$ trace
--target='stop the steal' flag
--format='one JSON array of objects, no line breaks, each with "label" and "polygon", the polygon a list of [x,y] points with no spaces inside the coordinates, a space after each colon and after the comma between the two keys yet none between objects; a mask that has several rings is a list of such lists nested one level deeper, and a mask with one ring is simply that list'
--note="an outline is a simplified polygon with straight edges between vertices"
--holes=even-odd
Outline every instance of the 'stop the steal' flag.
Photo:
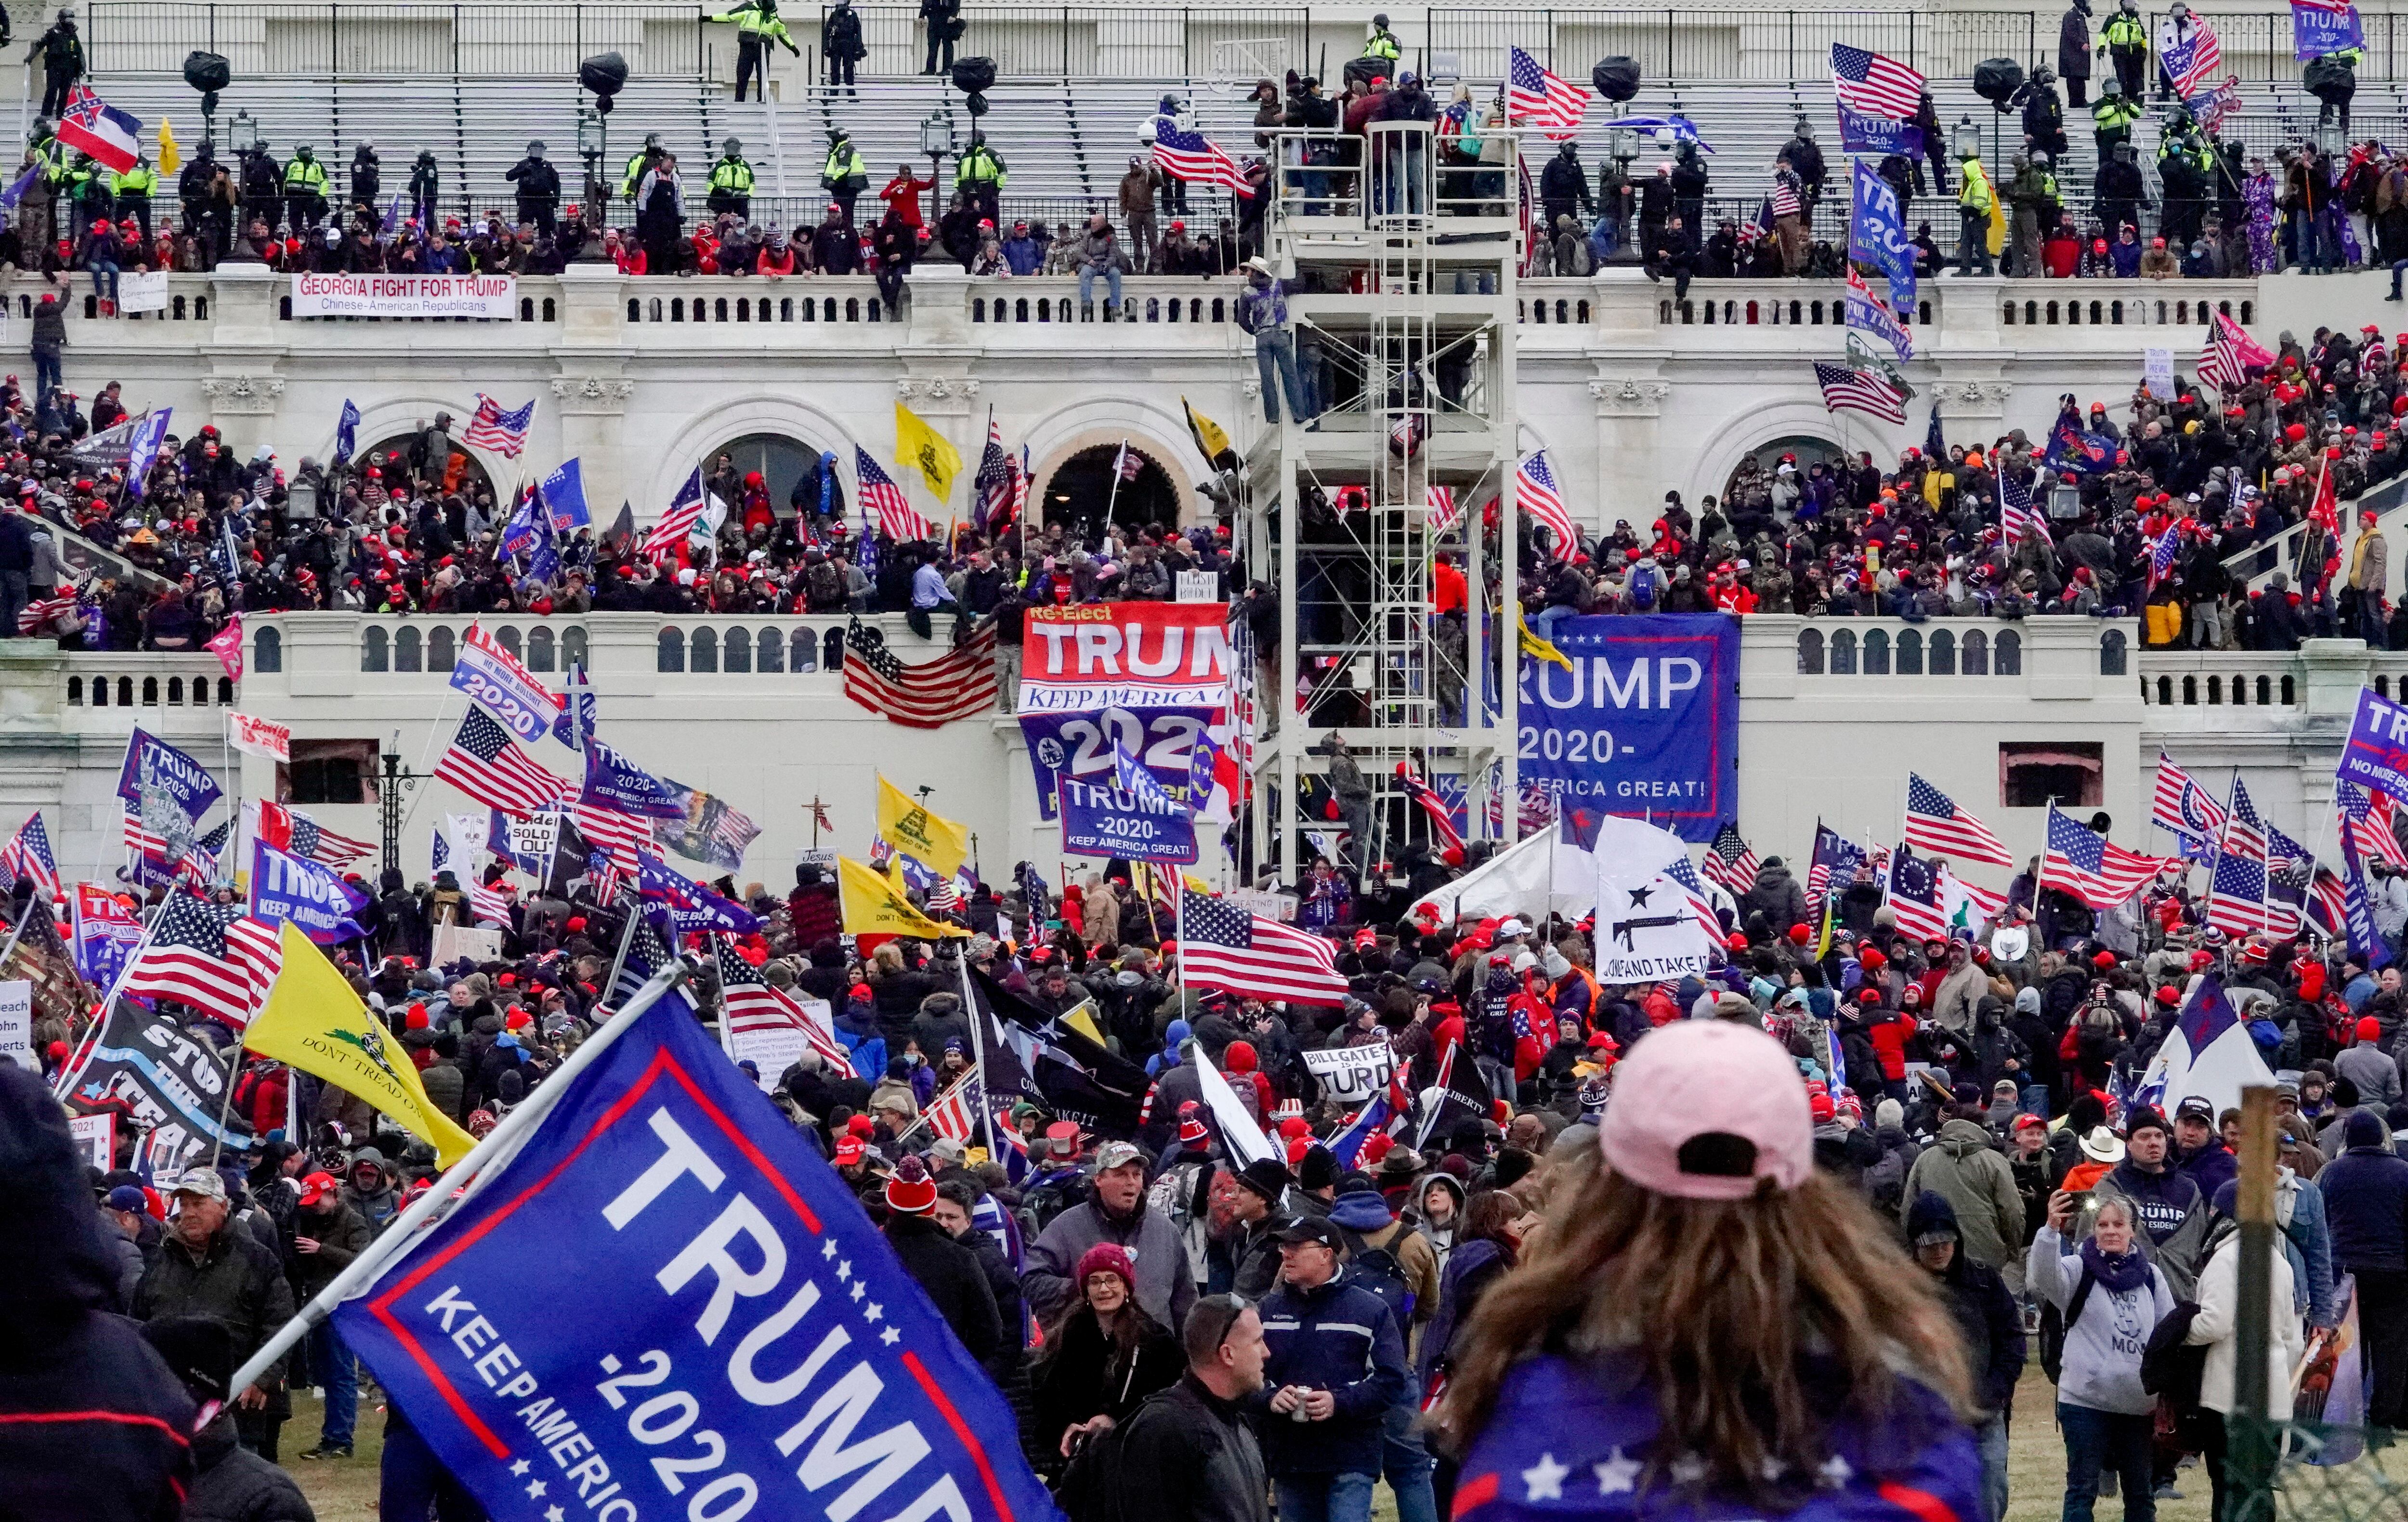
[{"label": "'stop the steal' flag", "polygon": [[[519,1150],[359,1296],[337,1308],[334,1323],[447,1468],[495,1517],[781,1517],[876,1522],[1056,1522],[1059,1513],[1021,1456],[1010,1409],[906,1271],[853,1194],[681,1007],[642,1014],[564,1089]],[[547,1287],[540,1297],[515,1289],[538,1264]],[[892,1230],[935,1229],[898,1211]]]}]

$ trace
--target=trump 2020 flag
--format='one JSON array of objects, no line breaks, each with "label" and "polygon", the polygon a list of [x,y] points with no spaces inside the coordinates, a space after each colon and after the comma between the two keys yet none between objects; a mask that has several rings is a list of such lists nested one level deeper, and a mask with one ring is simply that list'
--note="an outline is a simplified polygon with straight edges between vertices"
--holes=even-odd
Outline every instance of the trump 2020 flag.
[{"label": "trump 2020 flag", "polygon": [[[1021,1456],[1011,1410],[914,1282],[845,1183],[808,1146],[681,1005],[641,1013],[608,1051],[570,1080],[513,1156],[334,1317],[336,1326],[447,1468],[496,1518],[600,1517],[841,1517],[867,1522],[1055,1522],[1061,1515]],[[523,1290],[530,1271],[545,1281],[540,1297]]]},{"label": "trump 2020 flag", "polygon": [[2185,1098],[2205,1097],[2218,1113],[2240,1105],[2243,1087],[2272,1085],[2275,1080],[2227,994],[2219,974],[2196,974],[2184,1000],[2179,1018],[2143,1078],[2140,1093],[2156,1096],[2158,1107],[2170,1113]]}]

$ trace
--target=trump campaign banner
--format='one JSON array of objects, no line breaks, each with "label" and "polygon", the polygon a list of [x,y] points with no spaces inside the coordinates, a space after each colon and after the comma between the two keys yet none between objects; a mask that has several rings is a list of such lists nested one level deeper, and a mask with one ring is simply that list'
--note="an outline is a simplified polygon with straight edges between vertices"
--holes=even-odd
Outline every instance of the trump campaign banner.
[{"label": "trump campaign banner", "polygon": [[351,886],[331,869],[267,844],[265,840],[253,840],[249,884],[252,915],[272,923],[291,922],[317,944],[331,945],[358,939],[366,933],[356,918],[371,902],[368,894]]},{"label": "trump campaign banner", "polygon": [[[1019,713],[1031,761],[1041,818],[1054,818],[1062,775],[1088,781],[1111,768],[1115,745],[1132,751],[1174,797],[1186,797],[1193,750],[1201,741],[1216,747],[1211,771],[1216,787],[1240,787],[1229,753],[1233,731],[1228,719],[1236,658],[1228,636],[1226,604],[1140,601],[1033,609],[1025,616]],[[1202,798],[1190,800],[1209,820],[1214,817]]]},{"label": "trump campaign banner", "polygon": [[2296,60],[2303,63],[2320,56],[2366,46],[2362,19],[2351,0],[2291,0]]},{"label": "trump campaign banner", "polygon": [[193,821],[197,821],[222,794],[200,760],[160,739],[137,725],[131,732],[117,791],[118,797],[142,811],[146,824],[158,802],[170,802]]},{"label": "trump campaign banner", "polygon": [[1600,814],[1647,819],[1690,841],[1710,841],[1722,820],[1737,812],[1739,627],[1736,618],[1715,613],[1572,617],[1555,624],[1551,642],[1566,658],[1565,666],[1525,654],[1521,662],[1517,746],[1520,781],[1557,794],[1567,811],[1576,806]]},{"label": "trump campaign banner", "polygon": [[642,1014],[572,1078],[512,1155],[333,1316],[335,1325],[448,1470],[496,1517],[638,1522],[651,1518],[825,1518],[835,1522],[1058,1522],[1059,1513],[1021,1456],[1011,1410],[915,1283],[847,1186],[675,1000]]},{"label": "trump campaign banner", "polygon": [[1837,103],[1843,154],[1887,155],[1896,154],[1912,160],[1923,156],[1923,131],[1911,122],[1885,118],[1853,109],[1844,102]]},{"label": "trump campaign banner", "polygon": [[1063,850],[1066,854],[1192,865],[1198,857],[1193,816],[1159,791],[1151,798],[1117,787],[1111,776],[1094,784],[1066,775],[1061,780],[1060,813]]},{"label": "trump campaign banner", "polygon": [[2363,689],[2336,774],[2363,787],[2379,791],[2397,800],[2408,802],[2408,706],[2388,701],[2371,687]]},{"label": "trump campaign banner", "polygon": [[547,735],[562,711],[562,701],[480,625],[472,624],[459,648],[449,683],[494,716],[520,739],[531,744]]},{"label": "trump campaign banner", "polygon": [[515,276],[346,274],[330,273],[300,273],[292,276],[292,317],[369,317],[391,318],[459,317],[514,322],[519,314]]},{"label": "trump campaign banner", "polygon": [[1173,797],[1188,800],[1191,760],[1219,717],[1220,710],[1206,707],[1129,708],[1114,705],[1086,713],[1023,713],[1019,717],[1044,818],[1054,815],[1060,784],[1066,781],[1110,784],[1115,746],[1131,752]]}]

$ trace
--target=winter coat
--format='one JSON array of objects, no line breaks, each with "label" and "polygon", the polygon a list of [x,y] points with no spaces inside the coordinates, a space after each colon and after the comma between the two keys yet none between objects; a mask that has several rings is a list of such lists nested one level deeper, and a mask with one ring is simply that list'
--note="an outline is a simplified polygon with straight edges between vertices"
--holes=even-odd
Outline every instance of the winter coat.
[{"label": "winter coat", "polygon": [[1116,1426],[1148,1397],[1175,1384],[1185,1367],[1183,1349],[1168,1330],[1140,1309],[1136,1348],[1125,1356],[1103,1332],[1093,1307],[1082,1304],[1057,1328],[1033,1393],[1036,1415],[1034,1438],[1041,1452],[1056,1452],[1065,1429],[1100,1414],[1111,1417]]},{"label": "winter coat", "polygon": [[1740,902],[1742,918],[1761,912],[1775,935],[1784,934],[1793,926],[1808,922],[1804,888],[1784,864],[1764,868]]},{"label": "winter coat", "polygon": [[1056,1216],[1026,1250],[1023,1285],[1031,1310],[1042,1323],[1050,1324],[1078,1299],[1080,1286],[1072,1280],[1080,1258],[1090,1247],[1108,1242],[1127,1249],[1136,1266],[1140,1283],[1132,1288],[1141,1309],[1166,1327],[1182,1326],[1197,1293],[1178,1230],[1168,1218],[1140,1200],[1133,1216],[1115,1223],[1093,1199]]},{"label": "winter coat", "polygon": [[197,1472],[182,1511],[182,1522],[314,1522],[315,1514],[292,1476],[277,1465],[238,1446],[231,1411],[222,1411],[191,1442]]},{"label": "winter coat", "polygon": [[[1182,1373],[1176,1384],[1148,1400],[1122,1428],[1117,1514],[1124,1522],[1268,1522],[1267,1476],[1263,1452],[1246,1414],[1244,1400],[1222,1401],[1189,1373]],[[1163,1484],[1165,1476],[1178,1476],[1178,1484]]]},{"label": "winter coat", "polygon": [[292,1287],[276,1256],[245,1228],[230,1221],[212,1237],[199,1258],[171,1234],[137,1287],[132,1314],[142,1322],[173,1315],[203,1315],[224,1323],[233,1334],[234,1355],[238,1367],[295,1313]]},{"label": "winter coat", "polygon": [[294,1221],[296,1235],[311,1238],[321,1243],[317,1252],[308,1254],[293,1253],[291,1276],[296,1299],[306,1301],[319,1292],[368,1246],[375,1234],[365,1218],[350,1204],[339,1204],[331,1214],[318,1215],[305,1210],[296,1213]]},{"label": "winter coat", "polygon": [[995,1357],[1002,1334],[994,1297],[974,1254],[924,1216],[891,1212],[883,1229],[891,1247],[971,1357],[983,1364]]},{"label": "winter coat", "polygon": [[[2207,1265],[2200,1277],[2196,1297],[2199,1309],[2185,1341],[2208,1348],[2201,1377],[2200,1405],[2220,1414],[2230,1414],[2235,1402],[2240,1308],[2238,1268],[2240,1242],[2237,1223],[2221,1222],[2211,1240]],[[2268,1347],[2267,1417],[2286,1421],[2291,1416],[2290,1372],[2303,1351],[2302,1326],[2294,1309],[2295,1282],[2291,1266],[2283,1255],[2272,1257]]]},{"label": "winter coat", "polygon": [[2322,1196],[2334,1260],[2342,1271],[2373,1271],[2397,1272],[2408,1270],[2408,1164],[2386,1147],[2372,1145],[2349,1147],[2319,1171],[2315,1185]]},{"label": "winter coat", "polygon": [[1273,1476],[1380,1472],[1384,1413],[1405,1399],[1410,1385],[1401,1333],[1386,1304],[1373,1292],[1352,1285],[1343,1270],[1330,1280],[1307,1291],[1283,1283],[1257,1307],[1269,1352],[1265,1370],[1266,1388],[1299,1384],[1334,1396],[1335,1413],[1319,1422],[1266,1421],[1266,1463]]},{"label": "winter coat", "polygon": [[1912,1220],[1919,1195],[1928,1190],[1939,1194],[1953,1209],[1960,1235],[1962,1256],[1991,1270],[2007,1263],[2023,1240],[2023,1202],[2005,1157],[1994,1146],[1989,1129],[1971,1120],[1955,1119],[1942,1126],[1936,1143],[1918,1157],[1906,1181],[1901,1218]]},{"label": "winter coat", "polygon": [[[2091,1410],[2128,1414],[2144,1414],[2156,1407],[2156,1397],[2143,1389],[2140,1375],[2142,1357],[2151,1329],[2176,1306],[2165,1276],[2152,1266],[2143,1285],[2118,1293],[2095,1281],[2079,1318],[2065,1329],[2057,1398],[2061,1402]],[[2030,1247],[2027,1261],[2027,1288],[2065,1312],[2081,1282],[2084,1260],[2051,1227],[2043,1226]]]},{"label": "winter coat", "polygon": [[2071,7],[2061,19],[2057,55],[2057,74],[2068,80],[2087,80],[2091,74],[2092,49],[2086,10],[2080,7]]},{"label": "winter coat", "polygon": [[1962,1249],[1962,1231],[1954,1210],[1944,1197],[1928,1192],[1910,1205],[1905,1222],[1910,1243],[1935,1229],[1955,1229],[1961,1247],[1940,1278],[1942,1290],[1964,1337],[1975,1400],[1986,1412],[2009,1410],[2027,1356],[2020,1311],[1998,1271],[1971,1260]]},{"label": "winter coat", "polygon": [[2336,1314],[2333,1256],[2320,1187],[2286,1166],[2278,1170],[2276,1195],[2276,1218],[2283,1230],[2282,1243],[2294,1270],[2295,1300],[2307,1314],[2311,1326],[2331,1326]]}]

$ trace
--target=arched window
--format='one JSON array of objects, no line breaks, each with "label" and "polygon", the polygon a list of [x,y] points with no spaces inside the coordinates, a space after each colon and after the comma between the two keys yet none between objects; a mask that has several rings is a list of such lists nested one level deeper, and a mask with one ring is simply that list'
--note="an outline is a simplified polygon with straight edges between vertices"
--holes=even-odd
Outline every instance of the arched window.
[{"label": "arched window", "polygon": [[1953,676],[1956,672],[1956,651],[1954,635],[1944,628],[1931,632],[1928,644],[1928,672],[1934,676]]},{"label": "arched window", "polygon": [[1970,676],[1986,675],[1988,670],[1988,640],[1980,629],[1966,631],[1961,642],[1961,673]]},{"label": "arched window", "polygon": [[689,670],[699,673],[716,673],[718,669],[718,649],[716,632],[708,627],[695,629],[689,639]]},{"label": "arched window", "polygon": [[531,672],[551,672],[554,670],[555,637],[549,627],[538,625],[529,631],[527,646],[528,653],[527,663]]},{"label": "arched window", "polygon": [[363,632],[361,661],[361,671],[381,673],[388,669],[388,638],[386,630],[382,626],[371,625]]},{"label": "arched window", "polygon": [[2295,680],[2291,674],[2285,674],[2280,679],[2281,705],[2287,707],[2296,705]]},{"label": "arched window", "polygon": [[1820,630],[1809,628],[1800,632],[1798,643],[1798,661],[1797,669],[1799,674],[1823,674],[1825,659],[1825,639]]},{"label": "arched window", "polygon": [[685,668],[685,643],[683,634],[674,626],[662,628],[657,638],[656,671],[664,673],[682,672]]},{"label": "arched window", "polygon": [[2210,674],[2206,680],[2207,706],[2223,706],[2223,681],[2220,675]]},{"label": "arched window", "polygon": [[437,625],[429,631],[427,641],[427,669],[433,672],[449,672],[453,668],[456,659],[456,637],[449,626]]},{"label": "arched window", "polygon": [[584,667],[588,660],[587,630],[582,625],[572,625],[562,631],[561,651],[564,668],[570,666]]},{"label": "arched window", "polygon": [[1995,658],[1995,674],[2002,676],[2021,676],[2021,637],[2014,630],[2002,630],[1996,637],[1994,649]]},{"label": "arched window", "polygon": [[1924,642],[1921,633],[1910,628],[1900,631],[1897,642],[1897,673],[1902,675],[1923,675]]},{"label": "arched window", "polygon": [[422,668],[422,638],[419,630],[413,626],[404,625],[395,632],[394,638],[394,669],[397,672],[418,672]]},{"label": "arched window", "polygon": [[83,701],[84,679],[79,676],[70,676],[67,684],[67,695],[66,701],[69,706],[81,706]]},{"label": "arched window", "polygon": [[168,682],[166,701],[169,706],[182,706],[184,696],[182,677],[179,676],[171,676]]},{"label": "arched window", "polygon": [[103,677],[93,680],[92,694],[92,706],[98,708],[107,708],[109,704],[109,690],[108,679]]},{"label": "arched window", "polygon": [[830,672],[839,671],[845,659],[844,630],[831,626],[824,631],[822,642],[822,669]]},{"label": "arched window", "polygon": [[1863,641],[1863,672],[1868,675],[1890,675],[1890,641],[1886,632],[1878,627],[1866,632]]},{"label": "arched window", "polygon": [[262,627],[254,634],[251,668],[254,671],[265,673],[281,672],[281,643],[280,631],[274,627]]},{"label": "arched window", "polygon": [[2182,682],[2182,706],[2198,706],[2200,696],[2198,677],[2194,674],[2184,676]]},{"label": "arched window", "polygon": [[806,674],[817,671],[819,668],[819,637],[817,631],[808,625],[793,629],[790,641],[789,669],[794,673]]},{"label": "arched window", "polygon": [[2102,632],[2100,644],[2100,674],[2103,676],[2122,676],[2127,674],[2128,639],[2123,630],[2110,629]]},{"label": "arched window", "polygon": [[[2173,701],[2173,687],[2171,676],[2162,675],[2157,679],[2155,702],[2158,706],[2171,706]],[[2146,688],[2144,681],[2144,693]]]},{"label": "arched window", "polygon": [[503,625],[495,633],[496,641],[513,659],[523,659],[523,644],[520,631],[516,625]]},{"label": "arched window", "polygon": [[2259,706],[2270,706],[2272,700],[2272,680],[2270,676],[2261,674],[2257,678],[2257,701]]},{"label": "arched window", "polygon": [[224,707],[231,706],[234,700],[234,690],[233,680],[228,677],[220,677],[218,681],[217,698],[218,706]]},{"label": "arched window", "polygon": [[1829,669],[1832,674],[1855,674],[1856,670],[1856,637],[1853,631],[1843,628],[1834,632],[1830,639],[1830,652]]},{"label": "arched window", "polygon": [[150,676],[143,679],[142,696],[142,707],[152,708],[160,706],[160,684],[156,676]]},{"label": "arched window", "polygon": [[783,635],[776,628],[762,628],[756,638],[757,659],[755,664],[758,670],[765,673],[778,673],[783,670],[785,643]]},{"label": "arched window", "polygon": [[135,706],[133,680],[129,677],[120,677],[117,685],[117,705],[122,708],[130,708]]},{"label": "arched window", "polygon": [[723,639],[724,654],[724,669],[730,673],[750,673],[752,642],[748,632],[740,628],[730,628],[724,632]]}]

